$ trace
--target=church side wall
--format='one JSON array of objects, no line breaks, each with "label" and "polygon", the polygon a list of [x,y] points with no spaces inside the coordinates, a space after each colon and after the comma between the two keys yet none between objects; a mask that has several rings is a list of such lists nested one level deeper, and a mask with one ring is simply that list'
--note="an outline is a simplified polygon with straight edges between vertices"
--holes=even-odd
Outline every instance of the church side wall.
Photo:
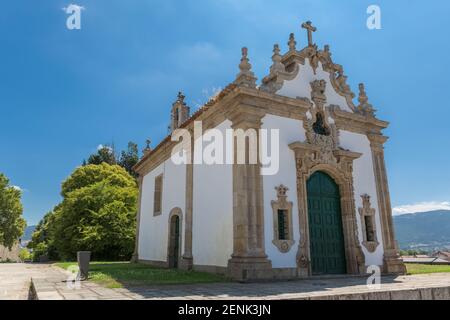
[{"label": "church side wall", "polygon": [[[179,207],[183,212],[180,242],[180,247],[184,249],[185,210],[186,165],[175,165],[170,158],[163,163],[148,174],[144,176],[143,181],[141,203],[141,210],[139,234],[139,259],[148,261],[163,262],[167,261],[168,236],[169,228],[169,215],[172,209]],[[155,178],[161,174],[163,174],[162,213],[160,216],[153,216],[154,186]]]},{"label": "church side wall", "polygon": [[[296,268],[296,257],[299,240],[299,222],[297,200],[296,171],[296,165],[294,152],[289,148],[289,144],[298,141],[305,141],[305,133],[302,122],[303,121],[270,115],[266,115],[263,119],[262,129],[279,129],[280,141],[280,168],[276,175],[268,176],[263,176],[264,194],[264,222],[265,245],[266,253],[271,261],[273,268]],[[272,242],[274,238],[273,221],[273,212],[271,204],[271,200],[277,200],[277,196],[275,188],[281,184],[286,185],[289,189],[288,194],[288,201],[294,202],[292,210],[294,244],[288,253],[281,253],[278,249]],[[265,146],[262,151],[266,152]]]},{"label": "church side wall", "polygon": [[[370,142],[365,135],[340,130],[340,145],[342,148],[357,152],[362,153],[362,157],[354,161],[353,171],[355,204],[356,212],[356,216],[358,224],[358,235],[366,260],[366,265],[383,265],[383,255],[382,232],[375,178],[374,173]],[[363,207],[361,195],[368,194],[371,200],[371,207],[376,210],[376,220],[375,218],[378,243],[380,243],[375,252],[371,253],[362,245],[362,234],[361,219],[357,208]]]},{"label": "church side wall", "polygon": [[[232,169],[232,165],[194,165],[193,179],[194,183],[193,194],[193,242],[192,246],[194,263],[195,266],[222,267],[226,267],[233,251],[233,192]],[[225,130],[231,128],[231,122],[227,120],[215,128],[226,134]],[[203,143],[204,147],[210,143]]]}]

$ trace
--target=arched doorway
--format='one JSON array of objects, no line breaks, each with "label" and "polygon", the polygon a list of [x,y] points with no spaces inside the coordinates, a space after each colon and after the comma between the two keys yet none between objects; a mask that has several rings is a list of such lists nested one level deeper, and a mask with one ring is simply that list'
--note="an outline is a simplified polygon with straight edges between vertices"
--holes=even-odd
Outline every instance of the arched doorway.
[{"label": "arched doorway", "polygon": [[179,264],[180,250],[180,215],[172,215],[170,219],[169,234],[168,258],[169,268],[178,268]]},{"label": "arched doorway", "polygon": [[346,262],[344,241],[339,188],[335,181],[328,175],[324,172],[318,171],[311,175],[307,182],[308,215],[310,252],[311,266],[312,274],[342,274],[346,273]]}]

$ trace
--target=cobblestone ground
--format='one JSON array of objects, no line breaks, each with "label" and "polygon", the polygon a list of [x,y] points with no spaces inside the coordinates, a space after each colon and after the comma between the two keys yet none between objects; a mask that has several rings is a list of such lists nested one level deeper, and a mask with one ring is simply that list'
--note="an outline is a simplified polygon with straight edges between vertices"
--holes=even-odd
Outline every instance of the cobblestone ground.
[{"label": "cobblestone ground", "polygon": [[381,299],[385,300],[394,299],[423,299],[450,300],[450,274],[437,274],[391,277],[383,277],[381,287],[377,289],[367,287],[365,278],[351,277],[332,279],[318,279],[283,282],[241,284],[237,283],[140,287],[131,287],[119,289],[108,289],[89,281],[81,283],[79,289],[67,284],[68,275],[61,269],[47,265],[5,264],[0,266],[0,299],[27,299],[30,280],[32,278],[37,299],[44,300],[165,300],[188,300],[211,299],[245,300],[260,299],[268,300],[281,299],[333,299],[346,300],[351,299],[366,300]]}]

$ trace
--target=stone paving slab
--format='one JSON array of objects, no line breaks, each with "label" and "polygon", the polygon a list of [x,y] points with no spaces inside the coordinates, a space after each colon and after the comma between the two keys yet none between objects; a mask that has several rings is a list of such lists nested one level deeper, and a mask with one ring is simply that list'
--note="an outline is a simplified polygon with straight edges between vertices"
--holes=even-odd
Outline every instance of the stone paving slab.
[{"label": "stone paving slab", "polygon": [[52,266],[49,266],[44,272],[36,275],[32,278],[32,285],[33,295],[36,300],[119,300],[129,300],[133,299],[120,291],[116,291],[112,289],[106,288],[91,282],[81,282],[78,287],[73,283],[68,281],[70,273],[60,268]]},{"label": "stone paving slab", "polygon": [[30,285],[31,281],[31,277],[38,274],[42,272],[42,270],[49,266],[36,264],[32,265],[31,264],[11,263],[0,263],[0,300],[24,300],[28,299]]},{"label": "stone paving slab", "polygon": [[[369,289],[364,278],[315,279],[284,282],[260,283],[229,283],[194,285],[181,285],[142,287],[132,287],[117,289],[109,289],[90,282],[82,282],[80,289],[68,289],[66,285],[61,285],[65,278],[66,274],[57,268],[53,268],[51,277],[40,279],[33,279],[38,299],[56,299],[58,295],[60,299],[123,300],[255,300],[389,300],[450,300],[450,274],[438,274],[392,277],[383,277],[380,290]],[[53,284],[53,289],[47,285],[53,281],[58,281]]]},{"label": "stone paving slab", "polygon": [[28,299],[31,279],[35,299],[45,300],[190,300],[214,299],[219,300],[348,300],[395,300],[399,299],[428,300],[450,300],[450,273],[392,277],[383,277],[380,290],[372,290],[367,287],[365,278],[354,277],[331,279],[313,279],[281,282],[259,283],[227,283],[192,285],[182,285],[139,287],[131,287],[116,289],[105,288],[95,283],[88,281],[81,283],[79,289],[67,285],[68,274],[65,270],[46,264],[2,264],[0,268],[0,299]]},{"label": "stone paving slab", "polygon": [[166,299],[186,299],[197,300],[201,299],[234,300],[252,300],[256,299],[271,300],[389,300],[450,300],[450,274],[431,274],[425,275],[390,277],[383,277],[380,289],[371,289],[367,287],[365,278],[346,278],[319,280],[314,279],[285,282],[267,283],[252,283],[244,284],[234,283],[199,285],[164,286],[149,288],[128,288],[129,291],[134,293],[132,298],[153,300]]}]

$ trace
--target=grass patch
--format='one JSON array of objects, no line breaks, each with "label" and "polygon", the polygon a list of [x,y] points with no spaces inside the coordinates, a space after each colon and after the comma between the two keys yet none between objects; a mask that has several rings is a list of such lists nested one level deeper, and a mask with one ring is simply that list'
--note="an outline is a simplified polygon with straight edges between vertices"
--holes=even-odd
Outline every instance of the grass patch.
[{"label": "grass patch", "polygon": [[[208,283],[223,282],[228,281],[224,276],[207,273],[192,271],[186,271],[171,269],[163,269],[141,264],[137,264],[126,262],[90,262],[89,280],[97,283],[108,288],[121,288],[125,286],[143,286],[160,285],[183,284],[191,284]],[[77,264],[73,262],[61,262],[54,265],[65,269]]]},{"label": "grass patch", "polygon": [[443,273],[450,273],[450,265],[434,265],[414,264],[405,264],[407,269],[407,274],[413,275],[418,274]]}]

